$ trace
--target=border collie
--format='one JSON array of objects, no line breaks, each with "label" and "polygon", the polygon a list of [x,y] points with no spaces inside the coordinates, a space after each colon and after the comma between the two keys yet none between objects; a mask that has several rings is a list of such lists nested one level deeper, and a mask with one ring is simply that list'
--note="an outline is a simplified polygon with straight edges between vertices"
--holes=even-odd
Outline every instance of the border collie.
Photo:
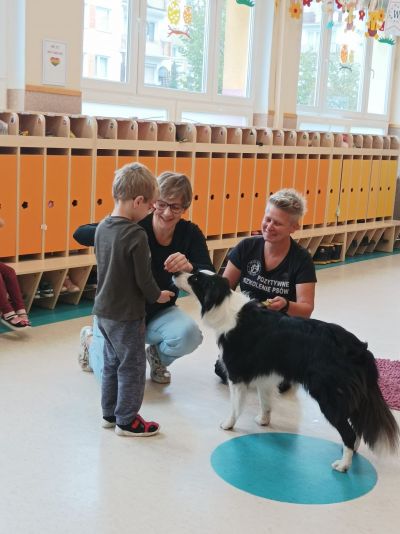
[{"label": "border collie", "polygon": [[269,425],[271,409],[271,394],[276,385],[283,379],[301,384],[316,401],[325,417],[338,430],[343,442],[343,457],[331,463],[334,469],[344,473],[351,467],[353,452],[357,450],[361,437],[372,450],[384,449],[395,453],[399,444],[399,428],[393,415],[384,401],[378,385],[378,372],[374,358],[365,343],[340,326],[318,320],[293,317],[268,309],[260,303],[242,294],[231,290],[227,279],[207,271],[199,271],[191,274],[179,273],[173,277],[177,287],[195,295],[200,303],[203,322],[215,331],[222,361],[228,374],[231,400],[231,414],[220,426],[226,430],[233,428],[243,408],[248,385],[253,382],[257,388],[261,410],[255,421],[260,425]]}]

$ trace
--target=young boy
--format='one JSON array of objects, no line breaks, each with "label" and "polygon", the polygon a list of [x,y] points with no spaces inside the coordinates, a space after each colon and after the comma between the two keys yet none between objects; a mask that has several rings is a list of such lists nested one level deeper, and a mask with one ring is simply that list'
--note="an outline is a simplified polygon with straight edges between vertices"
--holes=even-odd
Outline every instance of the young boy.
[{"label": "young boy", "polygon": [[147,422],[138,414],[144,396],[146,360],[145,353],[145,301],[165,303],[175,294],[167,290],[161,291],[152,276],[150,251],[145,231],[137,223],[149,213],[158,194],[158,186],[155,178],[146,167],[138,163],[131,163],[116,171],[112,189],[115,205],[112,214],[104,219],[97,228],[95,238],[95,248],[98,272],[98,283],[93,312],[98,318],[99,327],[105,339],[104,354],[104,368],[102,380],[102,395],[103,427],[108,428],[114,427],[117,434],[123,436],[148,436],[156,434],[159,430],[159,425],[154,422]]}]

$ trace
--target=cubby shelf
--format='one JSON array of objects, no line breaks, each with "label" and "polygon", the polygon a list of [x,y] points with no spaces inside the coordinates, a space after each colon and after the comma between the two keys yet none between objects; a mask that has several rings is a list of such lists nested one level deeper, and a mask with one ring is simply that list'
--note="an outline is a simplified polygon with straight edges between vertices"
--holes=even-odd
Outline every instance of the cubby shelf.
[{"label": "cubby shelf", "polygon": [[[192,206],[185,216],[199,225],[205,235],[215,267],[219,270],[231,248],[243,238],[258,233],[268,197],[282,187],[294,187],[307,198],[308,209],[294,238],[312,254],[318,263],[344,260],[346,256],[370,253],[375,250],[390,252],[400,246],[400,221],[393,219],[393,214],[399,154],[399,140],[393,136],[339,134],[249,127],[220,126],[75,115],[0,112],[0,118],[6,129],[5,135],[0,135],[0,164],[2,171],[0,194],[0,215],[7,223],[1,231],[1,259],[15,267],[29,307],[32,303],[53,308],[59,300],[76,304],[88,292],[84,292],[86,280],[95,262],[93,250],[81,246],[73,240],[72,234],[79,225],[100,220],[112,210],[111,185],[115,170],[128,162],[140,161],[157,175],[167,170],[185,173],[190,177],[194,193]],[[35,298],[40,281],[52,283],[54,295],[45,299]],[[79,292],[68,294],[60,293],[67,273],[79,287]]]}]

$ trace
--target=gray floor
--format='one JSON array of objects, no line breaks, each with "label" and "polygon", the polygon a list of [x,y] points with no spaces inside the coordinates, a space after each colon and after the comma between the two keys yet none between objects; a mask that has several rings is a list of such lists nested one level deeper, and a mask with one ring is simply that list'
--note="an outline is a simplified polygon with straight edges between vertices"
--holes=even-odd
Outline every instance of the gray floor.
[{"label": "gray floor", "polygon": [[[374,465],[378,473],[378,485],[361,499],[334,505],[314,506],[289,505],[252,496],[229,486],[214,473],[210,465],[210,455],[216,446],[233,436],[261,431],[252,418],[256,412],[256,398],[254,392],[234,434],[219,430],[219,423],[228,411],[228,392],[212,373],[217,350],[212,334],[205,330],[205,343],[194,353],[171,366],[172,382],[167,388],[148,381],[142,415],[161,422],[163,432],[157,437],[145,439],[120,438],[111,431],[100,428],[100,388],[92,374],[81,372],[76,360],[80,328],[89,322],[87,317],[32,329],[27,335],[8,334],[0,336],[0,398],[4,424],[0,436],[0,534],[110,534],[115,532],[174,533],[322,533],[378,533],[393,534],[399,532],[400,482],[400,457],[377,458],[362,445],[360,450]],[[399,341],[400,295],[400,254],[319,271],[314,317],[340,323],[366,341],[377,357],[400,359]],[[300,390],[277,400],[271,423],[272,430],[299,433],[339,441],[337,434],[323,419],[316,404]],[[180,299],[180,305],[198,317],[197,305],[189,298]],[[394,412],[398,421],[400,412]]]}]

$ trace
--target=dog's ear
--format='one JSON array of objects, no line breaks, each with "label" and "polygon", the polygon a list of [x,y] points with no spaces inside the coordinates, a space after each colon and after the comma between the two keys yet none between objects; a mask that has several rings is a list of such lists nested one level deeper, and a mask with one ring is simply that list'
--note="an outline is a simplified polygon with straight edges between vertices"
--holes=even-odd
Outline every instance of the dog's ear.
[{"label": "dog's ear", "polygon": [[204,295],[204,299],[202,309],[203,313],[210,310],[212,308],[221,304],[225,298],[229,295],[231,291],[228,279],[217,275],[210,277],[210,283],[207,287]]}]

